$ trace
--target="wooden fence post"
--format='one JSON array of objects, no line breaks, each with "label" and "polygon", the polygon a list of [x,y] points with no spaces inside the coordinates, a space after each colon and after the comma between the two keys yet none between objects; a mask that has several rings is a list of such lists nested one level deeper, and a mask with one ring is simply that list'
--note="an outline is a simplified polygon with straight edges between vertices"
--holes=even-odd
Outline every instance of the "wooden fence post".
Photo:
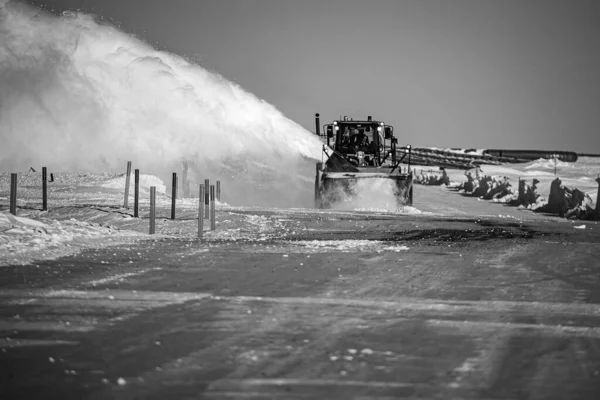
[{"label": "wooden fence post", "polygon": [[314,208],[317,208],[315,209],[321,208],[321,192],[320,188],[321,182],[321,170],[322,172],[323,163],[321,162],[317,162],[316,165],[316,172],[314,190]]},{"label": "wooden fence post", "polygon": [[175,218],[176,201],[177,193],[177,174],[173,172],[172,183],[172,194],[171,215],[171,219],[174,220]]},{"label": "wooden fence post", "polygon": [[199,186],[199,204],[198,225],[198,236],[201,240],[203,236],[204,224],[204,210],[205,187],[202,183]]},{"label": "wooden fence post", "polygon": [[124,208],[128,209],[128,204],[129,188],[130,184],[131,166],[132,165],[131,161],[128,161],[127,163],[126,182],[125,186],[124,203]]},{"label": "wooden fence post", "polygon": [[43,202],[42,209],[43,211],[47,211],[47,169],[46,167],[42,167],[42,188]]},{"label": "wooden fence post", "polygon": [[210,189],[210,214],[211,226],[211,230],[215,230],[216,229],[216,225],[215,216],[216,216],[215,211],[215,186],[211,184]]},{"label": "wooden fence post", "polygon": [[522,204],[525,202],[525,190],[524,181],[522,181],[520,175],[518,178],[518,204],[521,205],[527,206],[526,204]]},{"label": "wooden fence post", "polygon": [[134,186],[135,184],[134,191],[134,217],[137,218],[139,217],[138,208],[139,210],[139,169],[135,169],[134,174]]},{"label": "wooden fence post", "polygon": [[18,177],[17,173],[11,173],[11,180],[10,199],[10,203],[9,210],[11,214],[16,215],[17,192],[17,177]]},{"label": "wooden fence post", "polygon": [[596,201],[596,207],[594,213],[594,220],[599,221],[600,221],[600,176],[596,178],[596,182],[599,184],[598,189]]},{"label": "wooden fence post", "polygon": [[210,186],[209,181],[209,179],[205,179],[205,208],[207,211],[205,214],[205,219],[210,219],[210,216],[208,211],[209,207],[210,198],[208,197],[210,196],[209,191]]},{"label": "wooden fence post", "polygon": [[149,234],[154,234],[155,232],[155,227],[156,205],[156,187],[151,185],[150,190],[150,219]]}]

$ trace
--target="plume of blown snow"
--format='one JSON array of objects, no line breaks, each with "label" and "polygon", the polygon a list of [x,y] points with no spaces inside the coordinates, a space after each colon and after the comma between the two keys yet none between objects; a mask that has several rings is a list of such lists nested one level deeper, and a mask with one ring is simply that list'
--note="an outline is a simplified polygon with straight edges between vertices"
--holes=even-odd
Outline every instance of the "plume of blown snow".
[{"label": "plume of blown snow", "polygon": [[94,16],[80,13],[66,13],[55,16],[21,3],[0,0],[0,169],[5,170],[22,170],[32,166],[48,165],[55,170],[120,170],[126,161],[132,160],[136,168],[166,176],[167,171],[180,170],[182,161],[190,162],[206,175],[220,170],[233,161],[249,166],[258,162],[272,169],[281,169],[288,165],[302,164],[302,160],[320,158],[321,143],[316,137],[286,117],[274,107],[221,76],[174,54],[156,50],[150,45],[107,24],[97,22]]}]

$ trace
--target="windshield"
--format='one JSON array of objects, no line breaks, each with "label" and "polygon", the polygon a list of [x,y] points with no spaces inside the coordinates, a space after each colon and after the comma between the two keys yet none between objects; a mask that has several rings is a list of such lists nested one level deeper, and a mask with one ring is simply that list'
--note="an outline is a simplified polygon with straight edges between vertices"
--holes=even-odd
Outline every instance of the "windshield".
[{"label": "windshield", "polygon": [[341,132],[340,139],[340,146],[360,151],[372,152],[374,148],[376,148],[379,142],[377,134],[377,124],[367,124],[363,123],[359,124],[354,123],[352,124],[346,124],[342,123],[339,126]]}]

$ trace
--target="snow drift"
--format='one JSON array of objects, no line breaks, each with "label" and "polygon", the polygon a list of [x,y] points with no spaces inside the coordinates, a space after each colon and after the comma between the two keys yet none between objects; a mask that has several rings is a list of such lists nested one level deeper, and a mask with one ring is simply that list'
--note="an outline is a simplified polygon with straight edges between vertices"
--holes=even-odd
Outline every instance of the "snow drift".
[{"label": "snow drift", "polygon": [[552,183],[547,204],[546,204],[536,210],[539,211],[557,214],[562,217],[573,219],[594,219],[594,208],[592,198],[576,188],[570,188],[563,185],[560,179],[556,178]]},{"label": "snow drift", "polygon": [[[551,182],[550,191],[547,198],[540,195],[537,185],[541,182],[534,177],[530,186],[524,179],[519,179],[517,192],[515,192],[507,177],[485,175],[480,177],[479,170],[475,170],[475,174],[466,171],[467,181],[462,182],[457,188],[466,195],[529,209],[534,211],[555,214],[565,218],[586,220],[597,219],[600,214],[600,208],[589,195],[576,188],[567,187],[562,182],[560,178],[556,178]],[[596,180],[600,184],[600,177]]]},{"label": "snow drift", "polygon": [[413,183],[424,185],[430,185],[437,186],[446,185],[446,186],[450,185],[450,180],[444,167],[441,170],[441,174],[433,171],[422,172],[424,171],[421,168],[420,173],[415,172],[418,170],[414,169],[414,174]]},{"label": "snow drift", "polygon": [[56,221],[48,219],[41,221],[23,217],[14,216],[5,212],[0,212],[0,266],[5,265],[26,264],[39,257],[46,259],[77,252],[80,247],[89,247],[91,242],[95,246],[102,245],[98,240],[109,236],[120,237],[136,237],[141,235],[136,232],[119,230],[112,226],[97,223],[80,221],[73,219],[65,221]]},{"label": "snow drift", "polygon": [[485,175],[480,177],[479,170],[475,169],[475,175],[469,171],[464,174],[468,179],[459,186],[458,185],[458,190],[462,190],[464,193],[474,197],[478,197],[487,200],[493,200],[508,199],[508,197],[514,193],[507,177]]},{"label": "snow drift", "polygon": [[123,170],[126,161],[132,160],[135,168],[164,177],[171,172],[180,171],[182,159],[194,164],[193,170],[205,177],[218,178],[217,172],[232,162],[241,163],[247,174],[229,191],[238,190],[234,196],[241,200],[253,184],[257,163],[272,171],[286,170],[277,189],[260,199],[264,202],[277,196],[278,192],[299,190],[288,180],[296,174],[288,170],[297,165],[299,174],[304,174],[302,161],[306,158],[320,158],[321,143],[316,137],[283,115],[276,108],[215,73],[193,64],[179,56],[156,50],[144,42],[105,23],[99,23],[90,15],[69,12],[57,17],[20,3],[0,0],[0,138],[0,169],[16,171],[46,165],[55,171],[95,169],[105,171]]}]

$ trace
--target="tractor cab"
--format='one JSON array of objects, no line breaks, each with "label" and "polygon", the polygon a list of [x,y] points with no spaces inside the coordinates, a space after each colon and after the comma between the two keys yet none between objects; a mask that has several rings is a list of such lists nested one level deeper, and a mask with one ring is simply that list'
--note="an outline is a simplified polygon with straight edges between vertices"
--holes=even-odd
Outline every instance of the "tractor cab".
[{"label": "tractor cab", "polygon": [[393,140],[393,127],[385,124],[380,121],[373,121],[370,116],[365,120],[350,120],[346,117],[340,120],[333,121],[333,123],[324,125],[324,130],[328,145],[343,156],[351,163],[356,166],[362,167],[371,166],[380,166],[385,161],[386,149],[386,139],[388,142],[388,150]]}]

